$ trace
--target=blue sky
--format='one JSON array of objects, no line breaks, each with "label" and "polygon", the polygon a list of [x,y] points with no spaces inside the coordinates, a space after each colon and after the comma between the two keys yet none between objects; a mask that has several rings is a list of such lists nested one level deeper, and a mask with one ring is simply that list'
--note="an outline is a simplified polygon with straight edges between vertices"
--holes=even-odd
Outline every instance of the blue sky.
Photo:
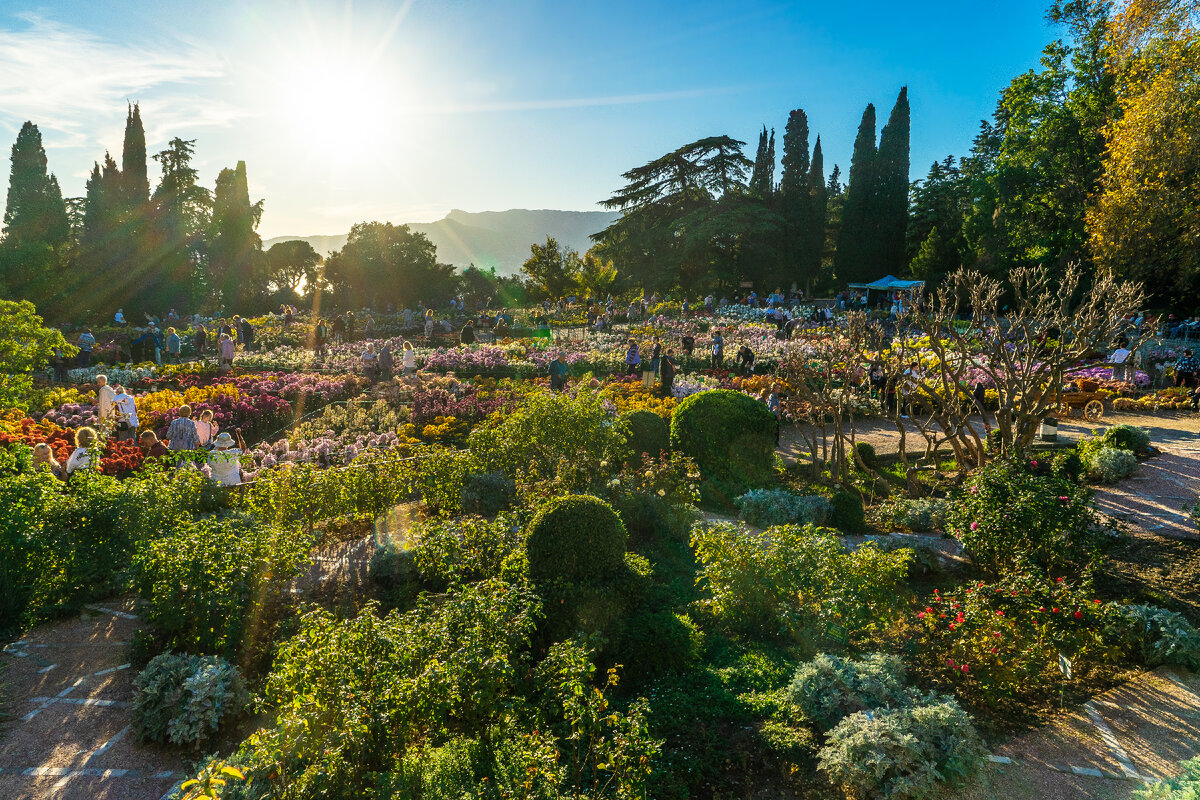
[{"label": "blue sky", "polygon": [[253,199],[266,198],[262,235],[342,233],[361,220],[430,221],[457,207],[471,211],[534,208],[591,210],[620,185],[620,173],[701,136],[728,134],[748,142],[750,156],[763,123],[781,135],[790,109],[805,108],[813,134],[821,133],[827,170],[838,162],[846,176],[854,133],[866,102],[875,102],[882,125],[901,85],[908,85],[912,111],[912,177],[922,177],[932,160],[967,152],[980,120],[991,115],[999,91],[1015,75],[1036,66],[1042,47],[1059,33],[1044,21],[1045,0],[1010,0],[1006,3],[605,2],[432,0],[409,2],[149,2],[81,0],[38,6],[0,2],[0,144],[10,143],[26,118],[40,125],[51,165],[68,196],[81,195],[90,165],[109,149],[119,158],[127,99],[140,101],[152,154],[174,136],[196,140],[196,166],[210,187],[219,168],[246,160]]}]

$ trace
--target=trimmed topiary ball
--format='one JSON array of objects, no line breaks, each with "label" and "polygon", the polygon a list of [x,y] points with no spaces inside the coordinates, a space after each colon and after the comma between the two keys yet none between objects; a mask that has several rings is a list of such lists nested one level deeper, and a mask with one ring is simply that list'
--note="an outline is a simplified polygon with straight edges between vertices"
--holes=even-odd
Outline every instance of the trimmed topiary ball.
[{"label": "trimmed topiary ball", "polygon": [[715,390],[693,394],[686,398],[676,407],[671,420],[670,439],[672,446],[696,460],[705,479],[726,486],[725,492],[731,498],[750,488],[761,486],[769,482],[773,474],[776,428],[776,420],[764,404],[742,393],[729,390]]},{"label": "trimmed topiary ball", "polygon": [[643,454],[647,454],[652,458],[657,458],[662,452],[670,449],[670,429],[666,420],[660,415],[648,410],[642,409],[628,412],[620,416],[618,425],[633,455],[634,461],[640,463]]},{"label": "trimmed topiary ball", "polygon": [[532,521],[527,545],[530,573],[535,581],[559,578],[574,582],[589,582],[612,573],[622,567],[628,534],[619,517],[608,503],[589,495],[567,495],[551,500],[542,506]]}]

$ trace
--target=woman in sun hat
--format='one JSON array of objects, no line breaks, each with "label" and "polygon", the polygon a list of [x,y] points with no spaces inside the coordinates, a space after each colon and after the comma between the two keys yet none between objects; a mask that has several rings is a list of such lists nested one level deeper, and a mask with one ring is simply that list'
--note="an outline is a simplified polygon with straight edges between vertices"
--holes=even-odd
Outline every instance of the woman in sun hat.
[{"label": "woman in sun hat", "polygon": [[235,486],[241,482],[240,458],[242,451],[228,432],[222,432],[214,440],[214,449],[209,452],[207,461],[211,471],[212,480],[226,486]]}]

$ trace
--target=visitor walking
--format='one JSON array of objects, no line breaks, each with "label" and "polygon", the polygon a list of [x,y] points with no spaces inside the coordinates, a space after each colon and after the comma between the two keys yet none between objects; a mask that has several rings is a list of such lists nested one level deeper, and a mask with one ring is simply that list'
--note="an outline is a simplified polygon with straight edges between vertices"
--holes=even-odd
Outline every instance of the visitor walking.
[{"label": "visitor walking", "polygon": [[[166,436],[169,450],[173,453],[183,454],[199,449],[199,436],[195,422],[191,419],[192,410],[190,405],[186,404],[179,408],[179,416],[169,424]],[[182,456],[178,465],[182,466],[184,460]]]},{"label": "visitor walking", "polygon": [[433,308],[426,309],[424,320],[424,334],[426,339],[432,338],[434,325],[434,321]]},{"label": "visitor walking", "polygon": [[203,360],[206,353],[208,338],[208,331],[203,323],[197,323],[194,335],[194,348],[198,359]]},{"label": "visitor walking", "polygon": [[379,352],[378,365],[378,379],[386,381],[391,378],[394,370],[394,359],[389,345],[386,341],[382,346]]},{"label": "visitor walking", "polygon": [[137,414],[136,402],[133,396],[127,392],[124,386],[118,385],[115,390],[114,403],[116,414],[116,421],[114,425],[115,436],[118,441],[132,440],[135,436],[140,423]]},{"label": "visitor walking", "polygon": [[205,409],[200,413],[199,417],[195,422],[199,446],[203,448],[208,447],[212,441],[218,430],[218,426],[214,421],[214,416],[213,411],[209,409]]},{"label": "visitor walking", "polygon": [[402,363],[403,373],[408,376],[416,371],[416,360],[415,351],[411,341],[405,340],[403,347],[403,359]]},{"label": "visitor walking", "polygon": [[378,363],[378,353],[375,351],[373,342],[369,342],[360,359],[362,364],[363,373],[371,383],[375,382]]},{"label": "visitor walking", "polygon": [[115,392],[108,384],[106,375],[96,375],[97,391],[97,416],[99,420],[103,421],[112,419],[114,415],[114,406]]},{"label": "visitor walking", "polygon": [[667,349],[665,355],[661,358],[658,371],[660,383],[660,390],[663,397],[670,397],[673,393],[673,384],[677,371],[677,365],[674,359],[674,349]]},{"label": "visitor walking", "polygon": [[460,343],[464,346],[472,346],[475,342],[475,332],[471,321],[469,319],[460,332]]},{"label": "visitor walking", "polygon": [[565,353],[560,351],[555,359],[549,363],[550,386],[551,392],[561,392],[566,386],[569,373],[569,368],[565,359]]},{"label": "visitor walking", "polygon": [[181,341],[174,327],[167,328],[166,346],[167,358],[169,363],[178,364],[180,359]]},{"label": "visitor walking", "polygon": [[219,345],[220,349],[219,357],[220,361],[219,366],[221,370],[232,368],[232,363],[235,353],[235,341],[227,334],[222,334]]},{"label": "visitor walking", "polygon": [[641,363],[641,359],[636,340],[630,339],[628,343],[628,347],[625,358],[626,371],[626,375],[635,375],[639,369]]},{"label": "visitor walking", "polygon": [[1191,348],[1185,348],[1182,355],[1176,362],[1174,369],[1174,382],[1176,387],[1184,386],[1193,387],[1197,386],[1196,377],[1197,373],[1200,369],[1200,364],[1194,356]]},{"label": "visitor walking", "polygon": [[76,342],[79,351],[77,358],[77,366],[84,368],[90,366],[91,356],[96,340],[90,328],[86,326]]},{"label": "visitor walking", "polygon": [[711,364],[713,369],[722,369],[723,365],[724,349],[724,338],[718,329],[713,335]]}]

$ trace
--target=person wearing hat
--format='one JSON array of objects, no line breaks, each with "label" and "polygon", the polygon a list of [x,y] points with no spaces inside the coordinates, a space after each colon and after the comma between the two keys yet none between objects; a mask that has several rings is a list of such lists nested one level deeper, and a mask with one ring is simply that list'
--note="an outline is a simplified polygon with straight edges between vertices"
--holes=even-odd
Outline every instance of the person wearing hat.
[{"label": "person wearing hat", "polygon": [[214,440],[214,449],[208,453],[208,462],[213,480],[225,486],[234,486],[241,483],[240,458],[244,449],[235,445],[242,443],[236,442],[228,432],[222,432]]}]

